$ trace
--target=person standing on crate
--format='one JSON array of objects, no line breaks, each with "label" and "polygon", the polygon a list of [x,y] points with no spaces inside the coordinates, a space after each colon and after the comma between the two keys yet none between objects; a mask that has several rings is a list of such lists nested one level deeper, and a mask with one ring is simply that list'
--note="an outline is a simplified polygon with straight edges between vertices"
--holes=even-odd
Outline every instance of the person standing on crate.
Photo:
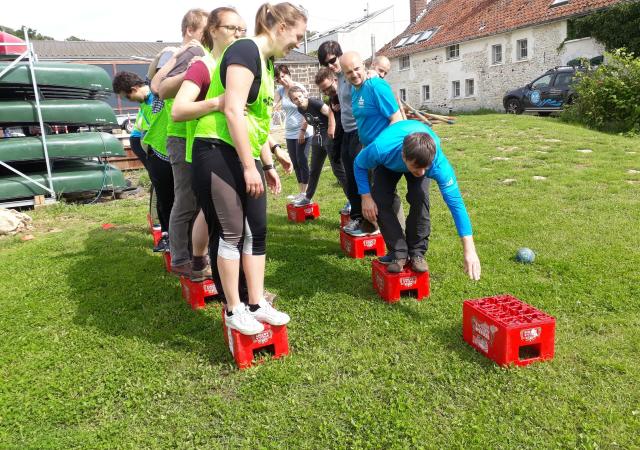
[{"label": "person standing on crate", "polygon": [[[413,270],[417,272],[428,272],[428,265],[425,258],[428,247],[430,230],[429,178],[436,180],[444,200],[452,215],[462,243],[464,270],[472,280],[479,280],[481,271],[480,261],[476,252],[470,220],[463,201],[453,169],[441,149],[439,137],[426,125],[418,121],[404,120],[389,126],[357,156],[354,167],[359,192],[362,197],[363,214],[370,221],[378,221],[385,243],[394,259],[386,268],[391,273],[400,273],[409,259]],[[404,233],[392,206],[397,183],[403,175],[407,182],[407,198],[410,208]],[[370,190],[367,171],[375,168],[373,184]]]},{"label": "person standing on crate", "polygon": [[305,196],[293,202],[294,206],[304,206],[310,204],[316,190],[325,161],[328,155],[332,171],[346,195],[346,175],[341,163],[334,155],[333,141],[336,125],[332,108],[319,99],[307,97],[305,90],[297,86],[289,88],[289,97],[292,103],[296,105],[299,113],[303,116],[307,124],[315,130],[312,140],[312,148],[311,165],[309,181]]},{"label": "person standing on crate", "polygon": [[[123,71],[115,74],[113,81],[113,90],[115,94],[130,101],[139,103],[140,107],[134,132],[130,138],[130,145],[136,154],[144,155],[146,159],[146,167],[157,197],[157,204],[158,216],[163,236],[153,250],[157,252],[169,251],[169,243],[168,234],[170,227],[170,215],[173,202],[173,176],[170,164],[163,153],[145,142],[154,129],[161,130],[166,127],[160,123],[162,116],[162,111],[153,111],[153,104],[156,99],[149,86],[135,73]],[[162,133],[156,136],[160,141]]]},{"label": "person standing on crate", "polygon": [[297,87],[302,89],[306,95],[306,90],[302,84],[293,81],[290,71],[287,65],[282,64],[275,67],[275,80],[280,85],[275,92],[275,98],[274,109],[277,110],[280,106],[285,114],[285,136],[288,153],[293,164],[299,189],[299,193],[288,196],[288,200],[294,203],[304,198],[308,183],[310,174],[309,169],[309,153],[311,145],[311,137],[313,133],[313,128],[309,126],[297,109],[296,105],[292,103],[289,97],[290,88]]},{"label": "person standing on crate", "polygon": [[[223,112],[213,111],[198,119],[193,147],[194,184],[209,225],[215,222],[220,231],[217,265],[227,302],[225,321],[228,327],[247,335],[253,335],[264,331],[263,321],[272,325],[285,325],[290,319],[288,315],[275,309],[265,300],[263,291],[266,247],[266,204],[265,181],[274,194],[281,190],[279,177],[273,166],[272,156],[268,141],[274,93],[274,78],[273,59],[284,56],[299,45],[305,35],[307,19],[305,12],[290,3],[285,2],[273,5],[263,4],[256,13],[255,38],[238,40],[225,49],[211,77],[211,82],[205,100],[220,99],[224,102]],[[249,306],[241,304],[238,287],[241,264],[247,280]]]}]

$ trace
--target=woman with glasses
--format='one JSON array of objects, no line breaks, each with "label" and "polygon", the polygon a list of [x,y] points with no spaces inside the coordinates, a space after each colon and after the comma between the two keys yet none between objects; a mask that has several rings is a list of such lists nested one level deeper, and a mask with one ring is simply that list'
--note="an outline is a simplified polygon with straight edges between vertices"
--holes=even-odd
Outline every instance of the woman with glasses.
[{"label": "woman with glasses", "polygon": [[293,164],[299,187],[298,194],[291,195],[287,198],[293,203],[304,200],[309,181],[310,176],[309,161],[308,163],[313,131],[313,126],[307,126],[307,123],[299,112],[297,106],[293,104],[289,97],[290,89],[294,87],[300,87],[307,96],[306,90],[302,84],[293,81],[288,66],[282,64],[275,67],[275,78],[280,87],[276,89],[275,98],[274,109],[281,107],[285,114],[285,136],[288,152]]},{"label": "woman with glasses", "polygon": [[[198,120],[193,147],[194,188],[198,193],[208,223],[220,228],[220,237],[217,255],[217,266],[227,302],[226,325],[248,336],[264,331],[263,321],[272,325],[285,325],[290,319],[288,315],[276,310],[264,299],[263,292],[266,245],[266,203],[265,182],[275,194],[281,189],[278,175],[274,168],[268,140],[274,94],[274,78],[273,59],[284,56],[299,45],[306,31],[306,14],[300,9],[287,2],[274,5],[263,4],[256,13],[255,38],[237,40],[222,53],[212,74],[210,86],[205,97],[205,105],[216,105],[219,111],[210,112]],[[249,306],[241,304],[238,287],[240,264],[244,270],[248,288]]]}]

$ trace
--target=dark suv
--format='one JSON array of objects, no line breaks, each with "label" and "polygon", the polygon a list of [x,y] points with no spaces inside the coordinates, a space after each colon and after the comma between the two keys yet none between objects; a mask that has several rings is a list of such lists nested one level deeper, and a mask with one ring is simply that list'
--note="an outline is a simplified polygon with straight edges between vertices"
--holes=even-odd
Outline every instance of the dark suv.
[{"label": "dark suv", "polygon": [[576,72],[585,69],[569,66],[562,66],[550,70],[530,83],[523,87],[507,92],[503,98],[503,103],[506,113],[515,114],[520,114],[524,112],[536,112],[541,115],[548,115],[554,111],[560,111],[563,105],[572,103],[576,95],[572,85]]}]

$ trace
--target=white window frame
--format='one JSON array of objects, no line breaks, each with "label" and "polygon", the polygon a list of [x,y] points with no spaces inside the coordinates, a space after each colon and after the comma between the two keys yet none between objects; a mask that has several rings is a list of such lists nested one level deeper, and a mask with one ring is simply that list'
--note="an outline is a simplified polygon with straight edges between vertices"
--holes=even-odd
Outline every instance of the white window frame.
[{"label": "white window frame", "polygon": [[[431,100],[430,95],[430,85],[426,84],[428,85],[422,85],[421,88],[422,103],[425,103],[430,101]],[[427,95],[424,94],[426,93]]]},{"label": "white window frame", "polygon": [[451,83],[451,98],[457,99],[456,98],[461,98],[461,87],[460,80],[453,80]]},{"label": "white window frame", "polygon": [[406,41],[405,45],[410,45],[416,42],[419,37],[420,37],[422,33],[417,33],[413,35],[409,37],[410,38]]},{"label": "white window frame", "polygon": [[[411,65],[410,60],[410,55],[401,55],[399,58],[399,70],[402,71],[410,69]],[[403,61],[406,61],[406,65],[403,65]]]},{"label": "white window frame", "polygon": [[402,37],[394,47],[394,48],[398,48],[403,46],[407,41],[410,38],[407,36],[403,37]]},{"label": "white window frame", "polygon": [[[446,56],[446,60],[449,61],[456,60],[460,59],[460,51],[459,44],[455,44],[448,46],[445,48]],[[456,51],[456,56],[453,57],[449,55],[451,54],[450,49],[455,49]]]},{"label": "white window frame", "polygon": [[[468,79],[465,79],[465,97],[473,97],[476,95],[475,84],[475,80],[472,78]],[[470,94],[468,89],[469,85],[469,82],[471,82],[472,86],[472,91]]]},{"label": "white window frame", "polygon": [[[504,55],[503,48],[502,44],[495,44],[491,46],[491,64],[494,65],[500,65],[504,63]],[[496,49],[500,48],[500,59],[498,62],[495,57],[496,55]]]},{"label": "white window frame", "polygon": [[401,100],[401,101],[406,102],[407,96],[407,92],[406,88],[400,88],[399,91],[399,96]]},{"label": "white window frame", "polygon": [[[526,38],[522,38],[524,39],[520,39],[516,40],[516,61],[525,61],[529,59],[528,43],[528,39]],[[522,47],[521,43],[523,43],[524,42],[524,46],[526,53],[523,57],[522,55]]]}]

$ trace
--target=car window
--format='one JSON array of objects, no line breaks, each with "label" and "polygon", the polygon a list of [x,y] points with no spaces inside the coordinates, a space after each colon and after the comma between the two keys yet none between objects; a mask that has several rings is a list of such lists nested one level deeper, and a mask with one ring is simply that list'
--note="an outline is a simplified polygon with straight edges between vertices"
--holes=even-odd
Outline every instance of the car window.
[{"label": "car window", "polygon": [[553,74],[549,74],[539,78],[532,83],[532,89],[542,89],[548,87],[551,81],[552,75]]},{"label": "car window", "polygon": [[567,73],[558,73],[554,81],[554,87],[564,87],[568,86],[571,82],[573,77],[573,73],[569,72],[565,72]]}]

